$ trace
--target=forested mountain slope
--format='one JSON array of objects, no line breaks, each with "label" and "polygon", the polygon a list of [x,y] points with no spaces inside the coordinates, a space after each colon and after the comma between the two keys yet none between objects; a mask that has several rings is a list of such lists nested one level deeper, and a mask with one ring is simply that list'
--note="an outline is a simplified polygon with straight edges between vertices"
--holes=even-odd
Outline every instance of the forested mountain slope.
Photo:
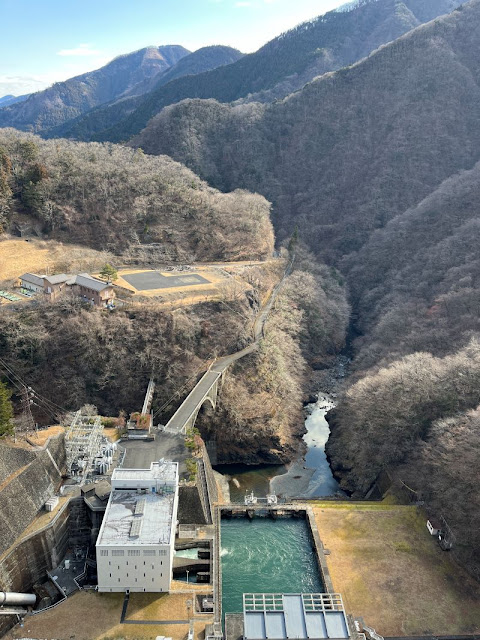
[{"label": "forested mountain slope", "polygon": [[451,10],[459,4],[459,0],[366,0],[348,11],[332,11],[283,34],[268,43],[255,53],[246,56],[234,64],[205,73],[175,81],[148,94],[135,111],[123,121],[95,136],[96,140],[124,141],[145,127],[149,119],[166,106],[187,98],[213,98],[221,102],[230,102],[243,98],[254,99],[266,102],[281,98],[302,87],[316,76],[351,64],[366,56],[377,47],[394,39],[422,23]]},{"label": "forested mountain slope", "polygon": [[0,130],[0,230],[6,228],[18,214],[28,214],[49,237],[119,252],[144,243],[158,245],[166,259],[179,261],[252,258],[270,256],[273,248],[273,231],[269,216],[271,206],[263,197],[242,191],[226,194],[220,193],[203,182],[189,170],[166,157],[155,158],[125,147],[95,143],[77,143],[64,140],[48,141],[10,129]]},{"label": "forested mountain slope", "polygon": [[85,114],[78,117],[48,131],[48,137],[68,137],[80,140],[88,140],[98,131],[111,127],[116,123],[128,116],[142,101],[143,95],[172,81],[185,76],[197,74],[225,65],[230,64],[244,56],[241,52],[230,47],[220,46],[211,46],[202,48],[182,58],[175,64],[164,71],[137,84],[118,100],[98,107]]},{"label": "forested mountain slope", "polygon": [[186,164],[216,187],[227,190],[238,186],[260,192],[274,203],[274,220],[279,237],[289,236],[296,224],[317,255],[335,261],[363,246],[372,231],[427,196],[445,179],[460,169],[471,168],[480,157],[480,71],[476,52],[480,44],[480,4],[476,0],[449,15],[422,26],[384,47],[356,65],[322,77],[283,101],[268,105],[249,104],[233,107],[213,101],[190,100],[169,107],[159,114],[132,143],[150,153],[164,153]]},{"label": "forested mountain slope", "polygon": [[118,57],[100,69],[57,83],[45,90],[32,94],[25,100],[0,109],[0,127],[13,127],[24,130],[43,131],[76,117],[98,105],[114,100],[145,79],[150,78],[167,69],[190,52],[177,44],[157,47],[148,47],[132,53]]},{"label": "forested mountain slope", "polygon": [[472,337],[480,334],[480,256],[477,247],[480,230],[479,208],[480,204],[480,162],[471,170],[462,172],[450,178],[418,205],[396,217],[382,229],[375,232],[359,253],[350,255],[342,265],[352,284],[352,299],[360,317],[357,327],[363,336],[359,342],[355,367],[361,370],[420,349],[439,355],[443,355],[467,343]]}]

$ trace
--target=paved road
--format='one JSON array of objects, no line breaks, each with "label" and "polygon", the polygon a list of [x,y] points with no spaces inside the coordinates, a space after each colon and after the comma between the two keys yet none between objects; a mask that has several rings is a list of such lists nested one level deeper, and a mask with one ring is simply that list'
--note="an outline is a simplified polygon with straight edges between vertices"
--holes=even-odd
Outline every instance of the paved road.
[{"label": "paved road", "polygon": [[286,269],[281,281],[275,286],[267,302],[257,316],[253,328],[254,341],[247,347],[233,354],[218,358],[200,380],[181,405],[166,425],[168,429],[173,429],[180,432],[188,421],[201,406],[210,390],[224,372],[231,364],[256,350],[264,334],[264,328],[270,312],[273,305],[283,284],[285,279],[292,271],[293,264],[291,261]]}]

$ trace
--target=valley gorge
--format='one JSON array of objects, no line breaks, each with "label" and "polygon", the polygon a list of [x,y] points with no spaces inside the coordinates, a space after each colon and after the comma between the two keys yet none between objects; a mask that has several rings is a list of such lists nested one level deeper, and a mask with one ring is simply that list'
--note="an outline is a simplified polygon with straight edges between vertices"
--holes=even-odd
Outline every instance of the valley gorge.
[{"label": "valley gorge", "polygon": [[[164,66],[160,49],[137,51],[143,71],[110,95],[71,110],[28,112],[42,96],[0,109],[0,126],[33,128],[48,140],[10,128],[0,129],[0,228],[10,232],[16,224],[28,224],[45,243],[73,243],[96,253],[95,268],[109,261],[132,266],[238,262],[228,276],[242,285],[188,307],[171,308],[146,298],[105,315],[71,300],[0,313],[0,355],[48,398],[58,393],[66,409],[93,403],[105,415],[116,416],[138,408],[152,369],[159,378],[156,406],[164,424],[178,405],[181,391],[189,390],[217,356],[238,351],[251,342],[253,321],[293,255],[296,259],[267,321],[260,349],[230,367],[215,411],[201,411],[197,425],[205,441],[214,441],[218,464],[287,464],[303,453],[304,418],[302,405],[312,393],[327,391],[337,355],[347,352],[351,362],[336,391],[335,408],[326,416],[332,431],[325,451],[340,488],[355,499],[365,499],[382,473],[397,487],[405,485],[430,516],[446,514],[459,542],[455,557],[474,577],[480,578],[479,426],[480,390],[480,260],[478,254],[480,191],[480,1],[368,0],[299,27],[247,57],[230,47],[194,53],[178,47]],[[68,272],[74,263],[64,260],[56,269]],[[38,410],[39,420],[51,419]]]},{"label": "valley gorge", "polygon": [[[356,496],[365,496],[382,469],[414,489],[433,513],[449,513],[452,529],[463,539],[457,555],[474,575],[478,574],[478,464],[478,439],[472,430],[478,405],[476,352],[479,330],[477,237],[479,193],[477,187],[480,82],[476,57],[480,3],[472,0],[445,16],[419,27],[348,68],[322,76],[285,99],[271,104],[228,105],[212,100],[189,100],[164,108],[130,144],[151,153],[165,153],[186,164],[222,191],[240,187],[260,193],[273,203],[272,218],[278,240],[288,239],[294,229],[320,261],[325,261],[346,280],[352,306],[351,329],[353,359],[350,375],[333,416],[328,453],[341,485]],[[469,460],[469,473],[463,474],[454,458]],[[446,474],[455,479],[448,491],[443,490]]]}]

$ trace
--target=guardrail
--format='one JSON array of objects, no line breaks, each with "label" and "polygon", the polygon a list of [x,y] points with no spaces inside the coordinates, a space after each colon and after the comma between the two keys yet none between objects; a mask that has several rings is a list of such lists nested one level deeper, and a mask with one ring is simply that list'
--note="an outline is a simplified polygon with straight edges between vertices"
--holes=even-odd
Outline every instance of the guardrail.
[{"label": "guardrail", "polygon": [[213,555],[213,574],[214,596],[214,601],[215,623],[221,625],[222,613],[222,585],[221,562],[221,509],[217,507],[214,514],[215,520],[215,533]]}]

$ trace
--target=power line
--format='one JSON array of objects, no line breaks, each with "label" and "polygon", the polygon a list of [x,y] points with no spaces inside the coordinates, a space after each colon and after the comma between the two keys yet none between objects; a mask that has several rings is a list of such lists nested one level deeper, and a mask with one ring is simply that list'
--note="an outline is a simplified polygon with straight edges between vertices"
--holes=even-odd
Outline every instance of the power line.
[{"label": "power line", "polygon": [[37,400],[41,405],[36,404],[40,408],[47,411],[55,420],[58,420],[58,416],[69,412],[47,398],[41,395],[37,392],[22,379],[4,360],[0,358],[0,364],[6,373],[5,374],[8,380],[23,394],[26,392],[30,395],[32,400]]}]

